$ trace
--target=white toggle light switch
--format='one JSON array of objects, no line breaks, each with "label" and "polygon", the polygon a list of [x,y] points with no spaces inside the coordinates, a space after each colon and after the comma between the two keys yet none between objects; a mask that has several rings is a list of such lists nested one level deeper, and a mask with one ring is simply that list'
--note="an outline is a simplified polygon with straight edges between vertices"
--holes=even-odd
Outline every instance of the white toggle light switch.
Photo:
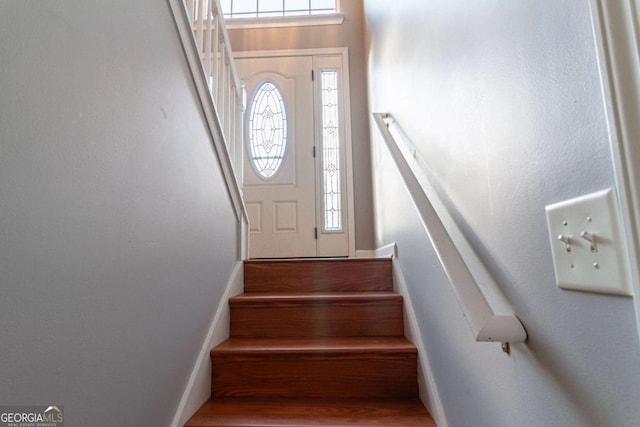
[{"label": "white toggle light switch", "polygon": [[626,295],[631,295],[631,290],[627,267],[627,259],[619,217],[616,195],[613,189],[608,189],[599,192],[547,206],[546,211],[557,285],[561,288],[567,289]]}]

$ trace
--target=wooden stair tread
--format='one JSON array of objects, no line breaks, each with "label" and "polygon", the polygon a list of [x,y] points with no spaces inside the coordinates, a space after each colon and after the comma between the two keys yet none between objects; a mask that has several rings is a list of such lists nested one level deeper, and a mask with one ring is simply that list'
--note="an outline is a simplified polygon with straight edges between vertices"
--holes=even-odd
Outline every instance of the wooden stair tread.
[{"label": "wooden stair tread", "polygon": [[391,258],[369,257],[359,257],[355,258],[343,257],[338,257],[334,258],[328,257],[314,257],[312,258],[260,258],[243,260],[244,264],[265,264],[270,265],[291,263],[292,264],[316,264],[324,262],[328,262],[334,265],[341,263],[351,263],[374,262],[385,263],[390,262]]},{"label": "wooden stair tread", "polygon": [[335,338],[230,338],[210,351],[212,355],[230,353],[258,353],[281,354],[324,353],[340,354],[351,353],[375,352],[379,354],[404,352],[415,353],[417,348],[404,337],[369,337],[363,338],[343,337]]},{"label": "wooden stair tread", "polygon": [[299,303],[336,302],[349,302],[378,301],[402,301],[402,296],[395,292],[389,291],[375,291],[371,292],[289,292],[285,294],[275,293],[262,293],[260,292],[246,293],[229,298],[230,304],[237,305],[247,303],[265,303],[272,304],[292,302]]},{"label": "wooden stair tread", "polygon": [[244,263],[244,293],[230,298],[230,338],[211,351],[211,399],[184,425],[188,427],[235,426],[271,427],[300,426],[436,426],[419,398],[417,375],[418,355],[416,347],[403,336],[403,297],[394,291],[391,259],[291,259],[286,260],[251,260]]},{"label": "wooden stair tread", "polygon": [[187,423],[184,427],[241,426],[261,427],[290,426],[387,426],[399,427],[412,426],[433,427],[437,426],[419,399],[390,400],[386,399],[329,399],[233,398],[216,398],[208,401]]}]

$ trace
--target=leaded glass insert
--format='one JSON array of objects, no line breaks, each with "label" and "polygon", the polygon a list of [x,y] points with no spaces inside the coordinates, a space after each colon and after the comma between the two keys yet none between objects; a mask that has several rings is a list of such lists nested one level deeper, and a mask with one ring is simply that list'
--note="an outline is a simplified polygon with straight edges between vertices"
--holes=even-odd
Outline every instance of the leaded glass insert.
[{"label": "leaded glass insert", "polygon": [[258,88],[251,104],[249,119],[249,151],[251,163],[259,176],[265,179],[270,179],[277,173],[281,166],[285,155],[287,144],[287,123],[285,107],[282,94],[273,81],[265,81]]},{"label": "leaded glass insert", "polygon": [[328,231],[342,231],[342,205],[340,146],[338,87],[338,70],[321,70],[320,90],[321,94],[321,119],[322,153],[323,197],[323,230]]}]

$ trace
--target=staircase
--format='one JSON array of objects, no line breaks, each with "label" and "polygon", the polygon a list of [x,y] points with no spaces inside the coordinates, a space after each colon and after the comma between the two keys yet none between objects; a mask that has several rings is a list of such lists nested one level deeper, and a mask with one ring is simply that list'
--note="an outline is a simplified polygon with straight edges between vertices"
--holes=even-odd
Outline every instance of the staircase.
[{"label": "staircase", "polygon": [[187,422],[186,427],[225,426],[436,426],[417,396],[417,349],[403,337],[403,298],[392,290],[391,260],[385,259],[323,259],[317,260],[245,261],[245,293],[230,299],[231,319],[229,339],[211,351],[212,373],[212,398]]}]

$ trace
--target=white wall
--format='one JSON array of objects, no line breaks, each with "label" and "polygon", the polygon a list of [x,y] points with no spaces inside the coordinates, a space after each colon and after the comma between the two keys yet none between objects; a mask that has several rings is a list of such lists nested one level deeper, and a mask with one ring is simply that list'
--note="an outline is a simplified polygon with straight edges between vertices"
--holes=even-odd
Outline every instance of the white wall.
[{"label": "white wall", "polygon": [[400,2],[365,0],[365,17],[368,29],[370,111],[390,112],[432,166],[431,174],[452,214],[486,264],[530,334],[527,344],[512,346],[512,356],[503,355],[498,345],[475,343],[418,220],[416,212],[384,148],[374,147],[374,188],[377,246],[395,242],[422,332],[449,426],[632,426],[640,424],[640,368],[633,306],[631,298],[565,291],[556,287],[543,206],[615,185],[587,1],[488,1],[408,0]]},{"label": "white wall", "polygon": [[235,218],[204,123],[167,2],[155,2],[59,0],[35,2],[0,1],[0,283],[0,404],[5,405],[64,405],[69,426],[160,426],[169,425],[238,254]]}]

